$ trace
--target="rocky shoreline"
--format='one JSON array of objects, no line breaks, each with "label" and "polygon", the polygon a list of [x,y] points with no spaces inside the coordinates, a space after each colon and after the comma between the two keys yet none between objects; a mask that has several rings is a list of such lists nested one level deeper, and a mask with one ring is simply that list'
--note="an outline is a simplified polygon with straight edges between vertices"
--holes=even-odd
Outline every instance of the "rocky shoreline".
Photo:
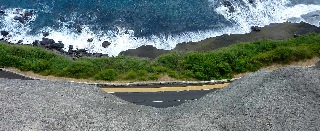
[{"label": "rocky shoreline", "polygon": [[204,52],[213,50],[217,49],[242,42],[249,42],[268,39],[271,40],[283,40],[300,36],[301,35],[305,35],[312,32],[320,33],[320,28],[303,22],[299,23],[291,23],[287,22],[285,23],[276,23],[268,25],[264,27],[252,27],[252,32],[245,34],[236,34],[224,35],[210,38],[197,42],[188,42],[180,43],[172,50],[167,50],[157,49],[154,47],[149,45],[140,47],[136,49],[130,49],[126,51],[119,53],[126,56],[133,56],[151,58],[155,58],[163,54],[174,52],[182,53],[195,52]]},{"label": "rocky shoreline", "polygon": [[[173,50],[166,50],[158,49],[150,45],[144,45],[136,49],[130,49],[126,51],[121,52],[120,55],[142,57],[149,58],[153,59],[159,56],[167,53],[176,52],[180,53],[197,52],[204,52],[214,50],[223,47],[242,42],[249,42],[264,39],[278,40],[282,40],[295,37],[313,32],[320,33],[320,28],[303,22],[299,23],[278,23],[268,25],[264,27],[257,27],[255,26],[251,27],[251,32],[246,34],[236,34],[224,35],[210,38],[197,42],[186,42],[177,44]],[[43,38],[40,40],[36,40],[31,43],[26,43],[22,40],[20,40],[15,43],[11,43],[7,40],[12,36],[11,32],[5,30],[1,30],[2,39],[0,41],[5,42],[9,44],[21,44],[23,43],[27,45],[41,47],[55,52],[68,57],[72,59],[77,59],[81,57],[97,57],[108,56],[108,54],[102,53],[89,53],[87,49],[74,49],[72,44],[68,46],[68,51],[63,50],[66,48],[62,40],[57,42],[52,39],[46,38],[51,35],[47,32],[43,32]],[[26,10],[24,11],[17,9],[17,16],[12,19],[18,21],[22,24],[26,23],[31,20],[34,14],[33,10]],[[104,48],[108,48],[108,46],[112,44],[109,41],[105,41],[100,44]],[[75,27],[77,32],[81,34],[82,28],[80,26]],[[0,15],[6,15],[6,12],[0,10]],[[87,41],[89,43],[93,41],[93,38],[88,38]]]}]

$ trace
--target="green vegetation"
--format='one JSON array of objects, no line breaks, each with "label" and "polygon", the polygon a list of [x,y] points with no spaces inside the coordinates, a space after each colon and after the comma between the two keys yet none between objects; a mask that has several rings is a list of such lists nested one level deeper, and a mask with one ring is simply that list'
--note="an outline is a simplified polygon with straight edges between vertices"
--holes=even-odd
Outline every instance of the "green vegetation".
[{"label": "green vegetation", "polygon": [[0,66],[5,67],[15,67],[24,71],[31,71],[45,75],[63,76],[66,77],[91,79],[112,81],[119,80],[137,81],[156,80],[162,76],[169,76],[173,78],[188,80],[190,79],[205,80],[231,78],[234,74],[257,70],[262,67],[270,65],[274,63],[285,64],[295,61],[313,58],[311,57],[320,56],[320,34],[312,33],[311,34],[282,41],[263,40],[247,43],[242,43],[231,45],[231,46],[203,53],[192,52],[187,54],[174,53],[162,55],[154,60],[142,58],[120,56],[114,57],[90,58],[82,58],[74,61],[68,58],[40,48],[24,45],[13,45],[0,43]]}]

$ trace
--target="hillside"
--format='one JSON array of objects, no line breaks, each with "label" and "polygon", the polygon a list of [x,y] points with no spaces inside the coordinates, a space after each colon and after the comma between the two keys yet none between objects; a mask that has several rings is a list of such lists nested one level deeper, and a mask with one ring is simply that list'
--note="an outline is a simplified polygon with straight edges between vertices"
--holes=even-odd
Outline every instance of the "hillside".
[{"label": "hillside", "polygon": [[211,93],[196,101],[192,101],[176,107],[159,109],[143,106],[138,106],[124,101],[110,94],[105,93],[97,87],[74,83],[31,80],[27,81],[16,80],[0,79],[0,101],[1,109],[0,130],[319,130],[320,128],[320,105],[320,79],[320,71],[314,67],[305,68],[299,67],[288,67],[271,71],[265,70],[261,70],[246,76],[236,81],[224,88]]}]

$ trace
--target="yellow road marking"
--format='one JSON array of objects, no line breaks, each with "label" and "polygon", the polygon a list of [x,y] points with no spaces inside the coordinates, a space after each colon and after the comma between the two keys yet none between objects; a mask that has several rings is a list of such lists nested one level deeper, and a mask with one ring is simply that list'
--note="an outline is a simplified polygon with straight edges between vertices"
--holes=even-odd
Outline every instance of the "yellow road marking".
[{"label": "yellow road marking", "polygon": [[155,92],[172,91],[181,91],[194,90],[198,90],[215,89],[222,88],[230,84],[231,83],[225,83],[223,84],[207,85],[199,86],[195,86],[177,87],[169,87],[151,88],[101,88],[103,91],[108,92]]}]

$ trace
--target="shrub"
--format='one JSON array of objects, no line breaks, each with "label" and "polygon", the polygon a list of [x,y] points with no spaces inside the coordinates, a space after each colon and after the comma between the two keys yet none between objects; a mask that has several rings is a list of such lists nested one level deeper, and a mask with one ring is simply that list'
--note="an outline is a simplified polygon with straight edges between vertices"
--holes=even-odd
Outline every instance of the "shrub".
[{"label": "shrub", "polygon": [[169,69],[165,68],[167,67],[160,66],[156,66],[155,68],[154,66],[154,72],[158,74],[166,73]]},{"label": "shrub", "polygon": [[178,68],[179,67],[178,64],[181,59],[182,61],[182,56],[176,53],[172,53],[170,54],[166,54],[159,56],[156,60],[157,65],[163,66],[170,69],[174,69],[174,70]]},{"label": "shrub", "polygon": [[137,78],[137,76],[138,76],[136,72],[132,70],[128,71],[130,72],[127,72],[126,76],[123,78],[126,80],[133,80]]},{"label": "shrub", "polygon": [[95,79],[100,80],[104,80],[111,81],[116,79],[118,75],[117,71],[113,69],[107,69],[102,71],[101,71],[94,76]]},{"label": "shrub", "polygon": [[92,63],[85,61],[76,61],[74,62],[73,62],[69,65],[63,69],[63,75],[68,77],[75,78],[89,78],[93,76],[94,74],[94,65]]},{"label": "shrub", "polygon": [[45,60],[39,59],[32,59],[34,60],[30,59],[32,60],[28,60],[23,63],[21,67],[20,65],[20,70],[27,71],[32,71],[36,73],[39,73],[44,71],[48,69],[49,69],[50,65],[49,67],[49,62]]}]

